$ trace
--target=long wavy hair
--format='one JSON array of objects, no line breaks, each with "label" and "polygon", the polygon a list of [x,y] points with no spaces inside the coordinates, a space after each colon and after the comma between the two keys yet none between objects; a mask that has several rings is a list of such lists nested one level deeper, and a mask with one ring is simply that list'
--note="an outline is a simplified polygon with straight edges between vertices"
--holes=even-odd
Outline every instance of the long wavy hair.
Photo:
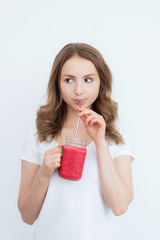
[{"label": "long wavy hair", "polygon": [[99,51],[93,47],[87,44],[83,43],[71,43],[63,47],[57,55],[54,60],[49,80],[47,91],[47,100],[46,104],[40,107],[37,112],[36,125],[37,127],[38,141],[41,142],[45,141],[50,142],[61,132],[67,113],[67,108],[66,104],[62,98],[60,90],[60,77],[62,68],[65,62],[69,59],[74,56],[78,56],[91,61],[95,66],[99,75],[100,79],[100,88],[98,96],[94,103],[92,105],[92,110],[103,116],[106,122],[106,130],[105,134],[108,139],[112,140],[117,144],[125,142],[123,138],[115,127],[115,123],[118,118],[118,104],[111,99],[112,87],[112,75],[110,70],[104,59]]}]

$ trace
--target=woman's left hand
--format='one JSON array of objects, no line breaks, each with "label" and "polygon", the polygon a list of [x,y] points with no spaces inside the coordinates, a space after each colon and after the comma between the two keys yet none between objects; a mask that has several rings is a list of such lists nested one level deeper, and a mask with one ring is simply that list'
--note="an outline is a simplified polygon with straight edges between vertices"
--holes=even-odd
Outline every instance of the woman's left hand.
[{"label": "woman's left hand", "polygon": [[105,121],[103,117],[92,110],[81,107],[82,108],[78,108],[78,109],[80,113],[78,115],[82,120],[83,121],[87,131],[89,135],[93,140],[95,143],[105,139],[105,131],[106,125]]}]

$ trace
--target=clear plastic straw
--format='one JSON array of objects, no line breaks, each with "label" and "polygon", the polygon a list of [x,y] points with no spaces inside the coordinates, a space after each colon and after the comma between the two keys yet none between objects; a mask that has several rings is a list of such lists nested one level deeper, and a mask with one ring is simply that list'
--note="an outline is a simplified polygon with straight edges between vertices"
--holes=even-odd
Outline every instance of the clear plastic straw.
[{"label": "clear plastic straw", "polygon": [[[80,117],[78,117],[76,127],[74,138],[77,138],[78,129],[79,125]],[[79,101],[79,108],[81,108],[81,101]]]}]

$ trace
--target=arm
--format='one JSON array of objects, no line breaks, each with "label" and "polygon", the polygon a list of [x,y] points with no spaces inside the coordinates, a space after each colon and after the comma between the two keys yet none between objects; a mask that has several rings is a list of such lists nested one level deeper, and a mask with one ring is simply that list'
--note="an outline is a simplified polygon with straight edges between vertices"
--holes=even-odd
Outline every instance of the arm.
[{"label": "arm", "polygon": [[48,187],[51,175],[52,175],[55,169],[56,168],[60,166],[61,149],[60,147],[56,147],[45,152],[43,162],[41,166],[31,163],[28,162],[23,160],[22,163],[21,181],[18,200],[18,207],[22,217],[23,221],[29,224],[33,224],[38,217],[44,201]]},{"label": "arm", "polygon": [[33,224],[38,217],[39,214],[44,201],[48,186],[49,180],[49,178],[44,178],[42,177],[40,171],[40,166],[26,161],[22,161],[21,174],[21,181],[19,194],[18,201],[18,207],[22,217],[23,221],[29,224]]},{"label": "arm", "polygon": [[96,148],[97,146],[97,152],[98,164],[100,180],[102,192],[105,200],[112,210],[115,215],[118,216],[122,214],[127,210],[128,206],[132,200],[133,198],[134,193],[132,180],[131,161],[131,157],[129,156],[120,156],[116,158],[113,160],[108,149],[108,146],[106,141],[105,141],[100,144],[97,143]]},{"label": "arm", "polygon": [[88,133],[95,143],[97,151],[98,168],[99,172],[100,182],[103,195],[106,202],[112,210],[116,216],[123,214],[127,209],[130,202],[132,201],[133,197],[132,171],[131,170],[131,156],[121,156],[117,157],[113,160],[110,153],[108,148],[108,144],[105,138],[105,129],[106,125],[104,120],[102,116],[89,109],[81,108],[77,108],[80,112],[79,116],[83,121],[85,125],[86,129]]}]

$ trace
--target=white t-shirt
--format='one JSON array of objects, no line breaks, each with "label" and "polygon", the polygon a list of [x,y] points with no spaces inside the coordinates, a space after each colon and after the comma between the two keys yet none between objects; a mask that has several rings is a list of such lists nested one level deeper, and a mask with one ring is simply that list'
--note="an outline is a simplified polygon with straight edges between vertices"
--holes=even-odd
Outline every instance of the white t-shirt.
[{"label": "white t-shirt", "polygon": [[[87,152],[82,177],[80,180],[76,181],[65,179],[60,177],[56,170],[51,177],[46,197],[39,216],[35,224],[34,236],[34,240],[112,240],[118,240],[116,229],[115,216],[104,200],[101,190],[98,170],[96,148],[96,147],[93,141],[87,146]],[[33,128],[26,138],[20,159],[22,159],[38,165],[42,163],[45,151],[58,145],[54,139],[51,143],[44,142],[40,143],[36,143],[36,128]],[[111,141],[109,143],[109,148],[112,158],[122,155],[130,155],[134,159],[129,147],[128,142],[121,128],[118,128],[119,131],[125,139],[126,143],[117,145]]]}]

